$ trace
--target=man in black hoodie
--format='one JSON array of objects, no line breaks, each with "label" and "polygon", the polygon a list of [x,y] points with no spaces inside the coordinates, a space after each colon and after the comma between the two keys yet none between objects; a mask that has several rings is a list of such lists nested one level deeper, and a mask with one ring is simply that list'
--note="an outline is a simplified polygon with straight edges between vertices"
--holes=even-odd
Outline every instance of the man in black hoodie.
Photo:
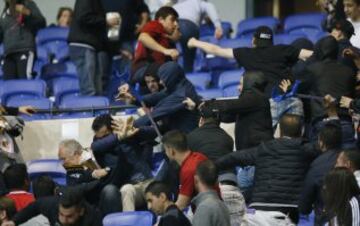
[{"label": "man in black hoodie", "polygon": [[231,153],[216,161],[219,170],[237,166],[256,166],[254,181],[254,185],[250,207],[256,209],[255,215],[249,213],[248,218],[252,225],[280,225],[279,221],[291,221],[296,224],[298,220],[298,204],[304,178],[306,174],[309,164],[318,154],[312,147],[306,145],[301,137],[303,125],[300,116],[287,114],[280,119],[280,138],[264,142],[256,147]]}]

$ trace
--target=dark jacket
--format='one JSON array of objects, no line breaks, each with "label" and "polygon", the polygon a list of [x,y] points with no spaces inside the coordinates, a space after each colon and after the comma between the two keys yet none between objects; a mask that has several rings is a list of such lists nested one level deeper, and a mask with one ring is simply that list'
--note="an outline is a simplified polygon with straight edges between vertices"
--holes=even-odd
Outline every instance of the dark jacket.
[{"label": "dark jacket", "polygon": [[[46,198],[41,198],[32,203],[22,210],[15,215],[12,220],[18,225],[25,222],[34,217],[40,214],[44,215],[49,221],[51,225],[62,225],[58,221],[59,207],[58,209],[59,203],[59,197],[44,197]],[[85,212],[78,225],[79,226],[102,226],[102,217],[99,211],[93,208],[93,207],[86,203],[85,206]]]},{"label": "dark jacket", "polygon": [[187,135],[187,140],[189,149],[196,152],[200,152],[207,156],[210,160],[214,161],[218,159],[223,156],[232,152],[234,148],[234,142],[230,135],[227,134],[217,123],[213,122],[214,123],[206,123],[202,126],[194,130]]},{"label": "dark jacket", "polygon": [[241,94],[238,99],[213,101],[210,105],[214,109],[219,110],[221,121],[226,122],[236,121],[235,128],[235,137],[236,149],[239,150],[252,147],[259,145],[261,141],[271,140],[273,137],[272,121],[270,109],[270,104],[268,99],[262,92],[266,84],[263,76],[258,76],[252,75],[248,76],[244,75],[243,89]]},{"label": "dark jacket", "polygon": [[[198,121],[198,115],[197,111],[193,111],[187,110],[182,102],[188,97],[197,103],[201,102],[197,94],[194,87],[186,78],[183,70],[177,63],[169,62],[161,66],[158,73],[160,80],[164,83],[166,95],[162,95],[153,102],[154,106],[151,112],[151,116],[157,121],[166,119],[167,125],[170,130],[176,129],[186,133],[190,132],[197,127]],[[147,115],[138,119],[134,122],[134,126],[138,127],[150,125],[150,120]],[[158,96],[160,94],[153,94]]]},{"label": "dark jacket", "polygon": [[91,145],[91,148],[93,152],[95,158],[97,162],[101,168],[109,167],[114,169],[117,163],[118,155],[116,151],[116,145],[106,146],[99,145],[98,146],[97,141],[102,138],[96,138],[94,135],[93,141]]},{"label": "dark jacket", "polygon": [[322,195],[321,197],[322,192],[323,180],[329,171],[334,168],[339,151],[337,150],[328,150],[316,158],[311,164],[306,176],[304,186],[303,188],[299,205],[299,210],[301,214],[310,214],[313,209],[315,210],[316,222],[324,222],[324,218],[326,218],[323,213],[323,206]]},{"label": "dark jacket", "polygon": [[181,210],[180,211],[176,205],[172,205],[168,207],[165,213],[161,216],[158,226],[191,226],[191,223]]},{"label": "dark jacket", "polygon": [[[329,94],[337,99],[343,96],[353,97],[355,86],[355,72],[350,68],[337,61],[338,51],[338,43],[332,36],[321,39],[315,48],[314,54],[319,61],[307,67],[305,73],[305,81],[300,88],[303,92],[309,91],[310,95],[323,96]],[[311,108],[311,120],[314,121],[326,117],[326,112],[322,101],[318,100],[311,100],[310,104]],[[344,115],[348,115],[348,110],[339,108],[338,112],[340,116]]]},{"label": "dark jacket", "polygon": [[31,13],[29,16],[25,16],[22,20],[18,18],[9,15],[8,12],[4,12],[1,16],[0,23],[0,38],[4,45],[4,52],[5,56],[14,53],[24,51],[35,51],[35,36],[38,30],[46,26],[46,21],[34,1],[24,1],[23,5],[31,11]]},{"label": "dark jacket", "polygon": [[254,181],[254,185],[251,203],[251,207],[269,206],[276,207],[297,207],[302,189],[304,179],[310,163],[319,154],[312,148],[307,146],[301,138],[280,138],[262,143],[258,146],[250,149],[234,152],[225,156],[217,161],[216,164],[220,170],[236,166],[256,166]]},{"label": "dark jacket", "polygon": [[76,0],[74,11],[73,18],[70,28],[68,39],[68,43],[77,43],[84,44],[92,46],[96,50],[103,50],[106,39],[106,22],[105,13],[101,4],[101,0]]}]

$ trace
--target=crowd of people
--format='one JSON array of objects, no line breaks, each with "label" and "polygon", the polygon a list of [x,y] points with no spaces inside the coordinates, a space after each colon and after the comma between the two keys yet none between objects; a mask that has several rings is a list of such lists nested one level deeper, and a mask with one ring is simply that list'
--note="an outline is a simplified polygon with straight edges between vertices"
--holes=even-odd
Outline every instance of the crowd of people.
[{"label": "crowd of people", "polygon": [[[359,38],[360,0],[317,1],[328,14],[323,27],[329,31],[329,35],[321,39],[314,45],[307,39],[302,38],[289,45],[273,45],[274,33],[269,27],[259,26],[253,34],[252,47],[225,48],[199,40],[199,26],[205,13],[215,26],[214,37],[219,38],[224,34],[214,4],[201,0],[159,1],[150,10],[144,1],[76,0],[74,11],[69,8],[61,8],[57,17],[58,26],[70,26],[69,41],[71,59],[76,65],[80,81],[81,95],[102,95],[108,65],[113,55],[122,53],[125,64],[131,64],[131,75],[128,82],[119,87],[118,99],[138,107],[137,117],[118,118],[107,114],[97,116],[92,123],[94,137],[89,149],[84,148],[77,140],[67,139],[58,144],[58,156],[66,171],[66,186],[57,185],[49,176],[40,176],[31,182],[25,164],[16,159],[8,160],[0,175],[0,222],[1,226],[26,225],[66,225],[99,226],[106,214],[149,209],[154,215],[154,224],[161,226],[251,226],[298,225],[301,215],[315,214],[315,225],[360,226],[360,151],[358,115],[360,111],[359,80],[360,63]],[[34,2],[26,0],[17,1],[7,0],[0,23],[5,51],[4,74],[21,77],[35,49],[34,38],[37,30],[45,26],[44,18]],[[192,83],[187,80],[185,73],[192,71],[196,48],[206,53],[235,60],[245,71],[240,81],[238,97],[230,100],[202,100]],[[157,172],[153,173],[153,154],[159,145],[165,160]],[[17,109],[1,107],[1,114],[33,113],[37,110],[29,106],[23,106]],[[0,124],[1,151],[14,144],[6,136],[7,127]],[[234,139],[220,127],[221,123],[235,122]],[[178,40],[183,50],[184,66],[178,65],[179,51],[175,48]],[[108,31],[117,27],[121,30],[118,35]],[[156,12],[151,21],[151,12]],[[135,39],[139,43],[133,48]]]}]

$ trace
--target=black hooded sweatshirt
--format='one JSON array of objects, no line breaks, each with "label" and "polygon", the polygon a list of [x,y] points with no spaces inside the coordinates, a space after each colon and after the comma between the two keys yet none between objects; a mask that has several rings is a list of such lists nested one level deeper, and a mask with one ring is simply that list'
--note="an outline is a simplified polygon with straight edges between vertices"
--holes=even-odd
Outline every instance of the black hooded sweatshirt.
[{"label": "black hooded sweatshirt", "polygon": [[220,115],[221,121],[226,122],[236,121],[235,130],[235,141],[237,150],[253,147],[258,145],[263,141],[271,140],[273,137],[272,121],[270,109],[270,104],[268,99],[264,94],[264,90],[267,84],[267,80],[262,72],[246,72],[244,75],[243,88],[242,92],[238,99],[213,101],[209,106],[215,110],[219,111]]}]

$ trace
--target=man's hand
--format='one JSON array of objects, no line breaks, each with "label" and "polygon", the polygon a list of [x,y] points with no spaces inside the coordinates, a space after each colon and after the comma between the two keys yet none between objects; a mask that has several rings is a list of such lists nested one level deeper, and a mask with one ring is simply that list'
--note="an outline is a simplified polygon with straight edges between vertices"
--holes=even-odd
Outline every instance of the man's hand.
[{"label": "man's hand", "polygon": [[190,38],[187,44],[187,45],[189,48],[193,48],[197,46],[195,44],[197,40],[196,38]]},{"label": "man's hand", "polygon": [[108,173],[108,171],[104,169],[95,169],[94,171],[93,169],[92,176],[93,178],[98,179],[102,179],[100,178],[105,177]]},{"label": "man's hand", "polygon": [[190,98],[188,97],[181,103],[185,104],[186,109],[190,110],[191,111],[195,109],[196,107],[196,103]]},{"label": "man's hand", "polygon": [[31,13],[32,12],[28,9],[22,4],[16,4],[15,9],[15,10],[18,14],[25,15],[30,15]]},{"label": "man's hand", "polygon": [[340,107],[345,108],[350,108],[350,105],[353,100],[353,99],[348,97],[342,96],[340,102]]},{"label": "man's hand", "polygon": [[129,84],[126,83],[124,84],[120,86],[119,85],[118,92],[122,93],[129,92],[130,91],[130,87]]},{"label": "man's hand", "polygon": [[112,27],[120,25],[120,18],[118,17],[110,17],[112,18],[108,18],[107,21],[107,25],[110,27]]},{"label": "man's hand", "polygon": [[164,55],[169,56],[173,59],[171,60],[177,60],[178,56],[179,58],[179,53],[177,49],[165,49],[163,52]]},{"label": "man's hand", "polygon": [[19,113],[20,113],[31,116],[33,114],[37,111],[36,110],[34,107],[30,106],[20,106],[19,109]]},{"label": "man's hand", "polygon": [[181,36],[181,33],[179,27],[177,27],[174,32],[170,35],[168,35],[168,38],[173,41],[176,42],[179,40],[180,40]]},{"label": "man's hand", "polygon": [[133,127],[134,118],[133,117],[129,117],[125,122],[122,120],[113,120],[112,123],[112,127],[113,131],[117,136],[119,140],[121,140],[134,136],[140,130],[137,128]]},{"label": "man's hand", "polygon": [[283,79],[283,81],[282,79],[279,85],[279,88],[284,92],[282,93],[286,93],[291,85],[291,81],[287,79]]},{"label": "man's hand", "polygon": [[15,223],[12,221],[6,221],[8,222],[4,222],[0,225],[3,226],[15,226]]},{"label": "man's hand", "polygon": [[222,38],[223,34],[223,30],[222,27],[217,27],[215,30],[215,31],[214,35],[217,40],[218,38],[218,40]]},{"label": "man's hand", "polygon": [[336,117],[338,116],[336,108],[336,99],[330,95],[329,94],[324,97],[324,103],[323,103],[329,117]]},{"label": "man's hand", "polygon": [[360,55],[356,50],[349,48],[348,48],[344,50],[342,54],[343,54],[344,57],[347,57],[353,59],[354,62],[357,68],[360,69]]}]

